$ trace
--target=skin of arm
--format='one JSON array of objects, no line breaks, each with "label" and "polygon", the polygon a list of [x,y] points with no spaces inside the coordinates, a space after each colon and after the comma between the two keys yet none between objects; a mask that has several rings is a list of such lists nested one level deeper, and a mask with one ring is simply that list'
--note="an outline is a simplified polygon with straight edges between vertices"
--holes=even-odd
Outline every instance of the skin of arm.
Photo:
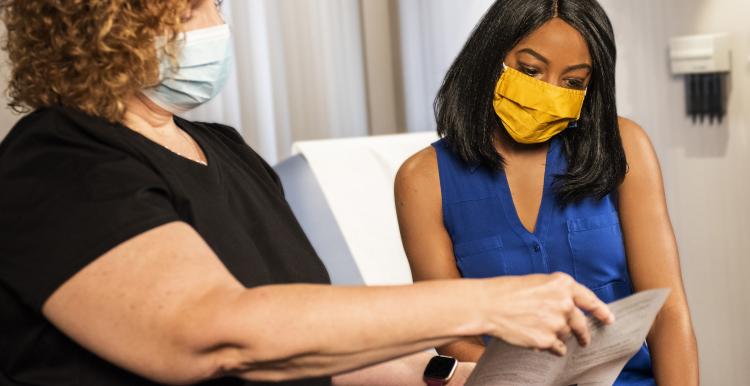
[{"label": "skin of arm", "polygon": [[[43,312],[52,323],[85,347],[109,361],[150,379],[169,384],[186,384],[226,375],[233,375],[252,380],[275,381],[319,376],[344,372],[426,349],[462,335],[485,329],[479,317],[431,320],[427,314],[416,312],[419,307],[393,308],[393,299],[440,309],[461,302],[449,300],[465,292],[458,287],[482,287],[480,282],[448,286],[436,284],[416,287],[407,291],[402,287],[361,288],[339,288],[321,285],[284,285],[246,289],[234,278],[195,231],[185,223],[171,223],[147,232],[116,247],[86,267],[57,290],[44,305]],[[362,326],[356,329],[341,326]]]},{"label": "skin of arm", "polygon": [[582,341],[590,339],[580,308],[591,312],[606,323],[614,321],[611,312],[594,294],[563,274],[480,280],[435,281],[406,286],[374,287],[343,287],[297,284],[244,288],[230,273],[196,231],[186,223],[174,222],[148,231],[115,247],[81,270],[54,292],[43,306],[43,312],[50,322],[76,342],[109,362],[154,381],[167,384],[191,384],[218,377],[231,376],[257,381],[280,381],[341,374],[445,344],[460,337],[490,334],[520,346],[550,350],[562,355],[565,349],[558,336],[572,332]]},{"label": "skin of arm", "polygon": [[660,167],[655,151],[645,131],[632,121],[620,119],[620,130],[629,168],[619,192],[620,215],[631,278],[636,292],[654,288],[671,288],[671,295],[658,315],[647,340],[651,353],[656,381],[660,386],[677,385],[686,386],[699,384],[699,372],[697,346],[682,280],[677,244],[668,212]]},{"label": "skin of arm", "polygon": [[[398,219],[402,240],[415,282],[446,279],[460,279],[461,275],[456,265],[451,239],[443,224],[442,203],[436,153],[433,148],[429,147],[416,154],[406,161],[397,174],[395,186],[395,196]],[[484,351],[484,345],[480,337],[465,337],[437,348],[440,354],[454,357],[462,361],[477,362]]]}]

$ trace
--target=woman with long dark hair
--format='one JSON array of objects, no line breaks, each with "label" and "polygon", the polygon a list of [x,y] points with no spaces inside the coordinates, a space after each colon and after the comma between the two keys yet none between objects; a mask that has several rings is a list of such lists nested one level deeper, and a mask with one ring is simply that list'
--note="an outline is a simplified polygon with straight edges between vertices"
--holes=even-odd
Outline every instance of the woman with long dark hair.
[{"label": "woman with long dark hair", "polygon": [[[646,134],[638,125],[617,115],[615,96],[616,49],[612,27],[606,13],[595,0],[498,0],[482,19],[447,74],[434,104],[440,140],[412,157],[400,169],[396,183],[396,197],[402,236],[415,280],[477,278],[563,271],[587,286],[608,303],[642,290],[661,287],[671,288],[671,294],[645,343],[621,373],[617,385],[693,385],[698,383],[698,365],[696,344],[681,277],[677,248],[667,209],[658,160]],[[476,361],[483,351],[483,340],[478,337],[447,344],[438,351],[468,361]]]}]

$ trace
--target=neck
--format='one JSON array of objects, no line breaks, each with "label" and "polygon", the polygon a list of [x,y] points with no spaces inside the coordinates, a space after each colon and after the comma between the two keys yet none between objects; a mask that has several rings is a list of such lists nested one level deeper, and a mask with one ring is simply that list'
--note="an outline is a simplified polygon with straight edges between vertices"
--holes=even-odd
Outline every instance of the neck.
[{"label": "neck", "polygon": [[155,132],[161,135],[167,135],[175,133],[179,130],[174,121],[174,115],[170,112],[163,109],[139,93],[130,97],[126,102],[126,112],[123,118],[123,124],[133,130],[142,133]]}]

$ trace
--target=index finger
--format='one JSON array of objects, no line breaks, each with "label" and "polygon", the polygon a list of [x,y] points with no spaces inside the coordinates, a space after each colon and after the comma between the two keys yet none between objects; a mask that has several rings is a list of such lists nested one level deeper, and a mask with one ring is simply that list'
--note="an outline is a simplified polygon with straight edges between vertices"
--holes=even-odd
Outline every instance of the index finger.
[{"label": "index finger", "polygon": [[578,283],[573,284],[573,299],[576,306],[582,310],[589,313],[602,322],[609,325],[615,321],[615,317],[607,305],[598,298],[592,291]]}]

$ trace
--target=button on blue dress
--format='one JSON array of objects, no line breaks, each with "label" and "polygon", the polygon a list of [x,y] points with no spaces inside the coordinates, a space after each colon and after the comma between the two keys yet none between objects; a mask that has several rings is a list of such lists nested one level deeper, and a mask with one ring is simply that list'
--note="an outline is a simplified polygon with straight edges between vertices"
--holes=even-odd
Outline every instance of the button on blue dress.
[{"label": "button on blue dress", "polygon": [[[457,266],[464,278],[484,278],[508,275],[523,275],[539,273],[565,272],[590,289],[607,304],[632,294],[633,290],[628,271],[625,251],[615,195],[611,194],[600,200],[588,199],[575,204],[562,205],[557,199],[552,186],[556,175],[564,174],[567,165],[559,138],[550,141],[547,157],[542,200],[534,233],[529,232],[522,224],[517,214],[505,173],[501,171],[493,171],[486,167],[468,165],[449,149],[444,139],[432,144],[437,153],[443,208],[444,224],[452,240]],[[648,348],[645,343],[627,364],[614,385],[655,385]]]}]

